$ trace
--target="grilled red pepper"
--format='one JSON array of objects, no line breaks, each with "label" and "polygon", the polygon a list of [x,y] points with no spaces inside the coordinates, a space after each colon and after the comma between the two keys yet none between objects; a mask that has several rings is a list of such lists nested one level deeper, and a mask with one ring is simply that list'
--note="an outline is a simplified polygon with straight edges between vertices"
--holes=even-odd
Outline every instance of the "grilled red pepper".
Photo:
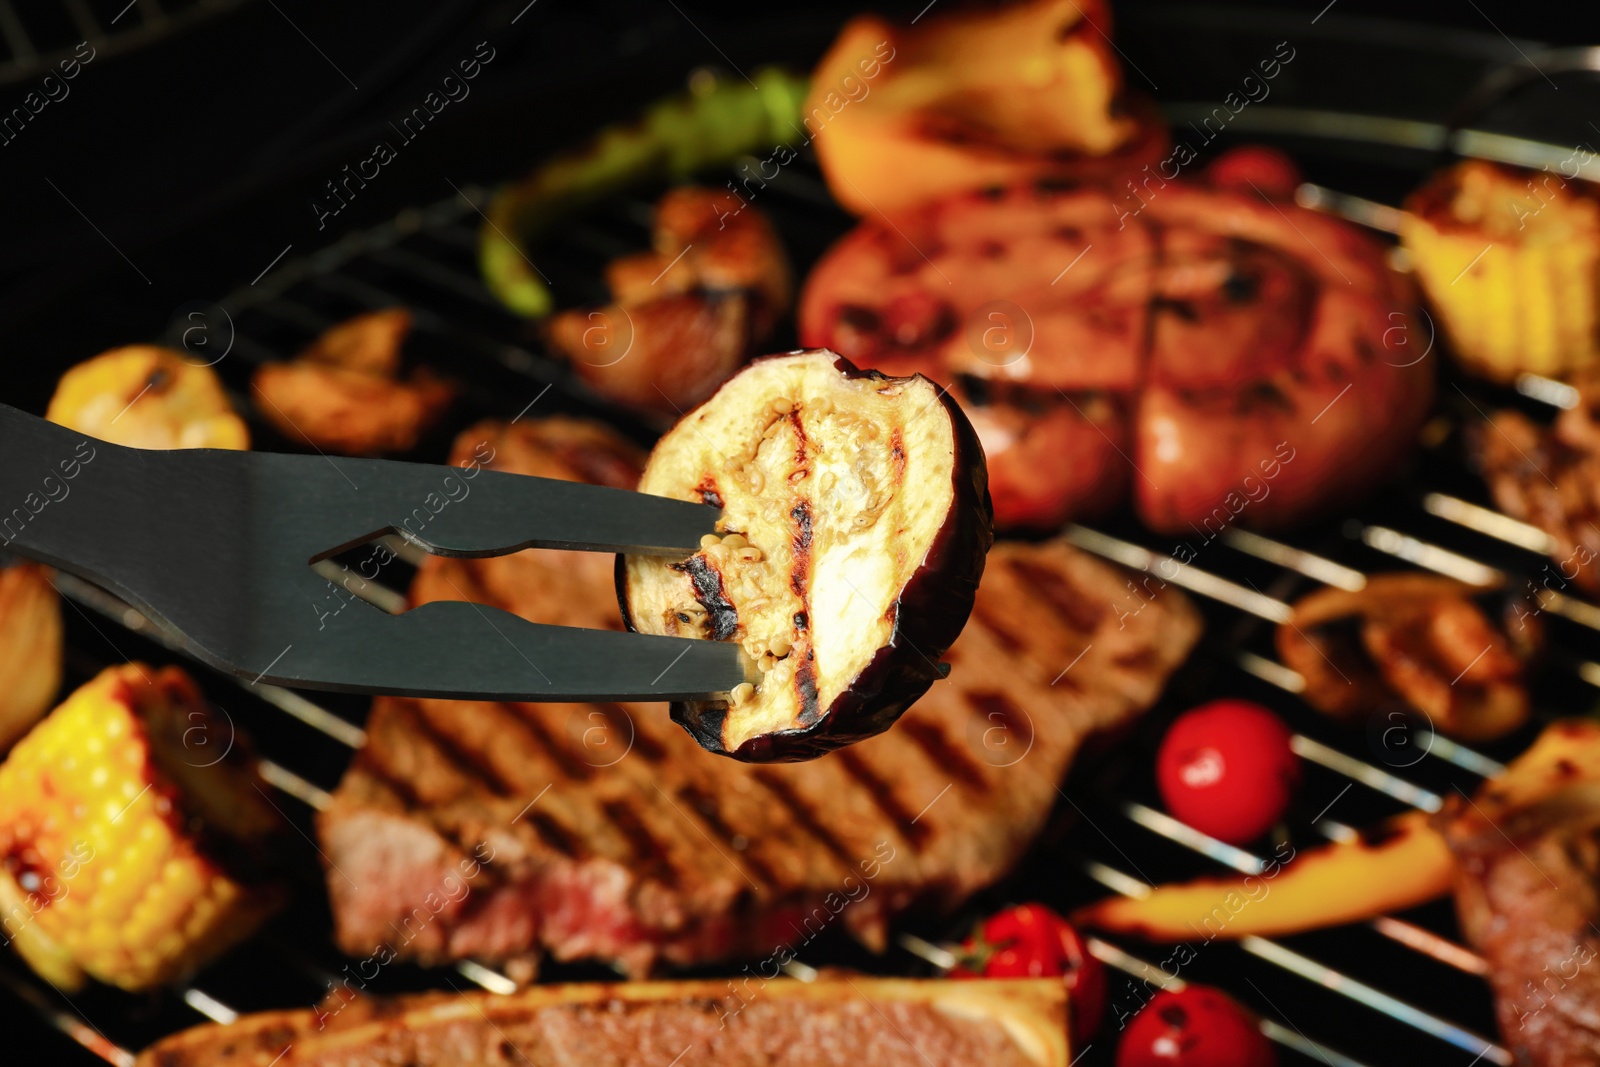
[{"label": "grilled red pepper", "polygon": [[1092,1036],[1098,1025],[1106,1003],[1107,987],[1103,964],[1089,952],[1084,941],[1072,925],[1051,910],[1039,904],[1026,904],[1006,909],[979,923],[962,945],[957,966],[949,972],[951,977],[966,978],[1062,977],[1068,991],[1072,1037],[1080,1042]]}]

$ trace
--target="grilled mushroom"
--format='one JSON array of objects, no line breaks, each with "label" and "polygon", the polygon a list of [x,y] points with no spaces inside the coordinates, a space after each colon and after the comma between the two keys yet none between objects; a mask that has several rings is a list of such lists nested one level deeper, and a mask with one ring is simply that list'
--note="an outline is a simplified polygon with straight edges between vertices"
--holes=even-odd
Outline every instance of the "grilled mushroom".
[{"label": "grilled mushroom", "polygon": [[639,486],[644,492],[710,503],[724,509],[718,532],[687,560],[621,557],[618,568],[619,597],[629,626],[643,632],[739,642],[760,669],[759,682],[739,687],[729,700],[675,704],[672,714],[706,749],[752,762],[804,760],[883,731],[946,670],[936,661],[965,625],[993,532],[983,457],[972,428],[943,391],[921,376],[898,379],[860,370],[830,351],[815,350],[762,359],[740,373],[660,439]]},{"label": "grilled mushroom", "polygon": [[1431,575],[1398,573],[1373,576],[1360,591],[1326,588],[1297,601],[1290,622],[1280,626],[1276,636],[1280,657],[1306,679],[1305,699],[1321,711],[1349,720],[1397,702],[1425,714],[1441,731],[1468,740],[1490,740],[1504,735],[1524,723],[1530,710],[1523,669],[1543,641],[1536,616],[1508,602],[1499,627],[1476,601],[1498,592]]}]

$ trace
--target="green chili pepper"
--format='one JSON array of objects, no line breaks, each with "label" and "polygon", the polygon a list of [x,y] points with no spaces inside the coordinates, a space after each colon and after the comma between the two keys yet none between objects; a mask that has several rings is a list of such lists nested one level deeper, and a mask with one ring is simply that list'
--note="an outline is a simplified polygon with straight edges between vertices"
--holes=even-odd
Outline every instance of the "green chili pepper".
[{"label": "green chili pepper", "polygon": [[551,225],[572,212],[637,185],[685,179],[707,168],[730,165],[741,156],[790,139],[798,127],[807,81],[775,67],[757,71],[752,83],[743,79],[693,80],[689,91],[655,103],[637,121],[607,127],[585,145],[549,160],[523,181],[502,187],[491,201],[480,236],[479,263],[489,289],[514,313],[533,318],[547,317],[554,309],[553,296],[531,261],[528,245]]}]

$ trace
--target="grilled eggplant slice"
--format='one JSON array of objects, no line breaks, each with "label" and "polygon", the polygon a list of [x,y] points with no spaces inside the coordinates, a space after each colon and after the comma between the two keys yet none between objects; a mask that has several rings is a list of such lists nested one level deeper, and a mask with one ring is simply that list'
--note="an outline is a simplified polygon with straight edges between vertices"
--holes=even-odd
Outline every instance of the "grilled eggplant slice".
[{"label": "grilled eggplant slice", "polygon": [[643,492],[709,503],[724,509],[718,531],[688,560],[619,556],[617,586],[628,626],[642,632],[739,642],[759,669],[759,681],[739,687],[728,700],[674,704],[672,715],[705,749],[751,762],[804,760],[882,732],[946,670],[937,660],[965,625],[992,538],[992,513],[982,452],[972,428],[945,392],[920,375],[901,379],[861,370],[829,350],[812,350],[761,359],[730,380],[658,441],[639,487]]}]

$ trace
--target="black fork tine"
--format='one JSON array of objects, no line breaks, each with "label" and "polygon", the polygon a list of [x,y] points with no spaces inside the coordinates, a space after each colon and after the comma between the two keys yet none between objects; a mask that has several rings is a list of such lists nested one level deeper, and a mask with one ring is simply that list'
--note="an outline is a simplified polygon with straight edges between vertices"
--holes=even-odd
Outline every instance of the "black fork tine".
[{"label": "black fork tine", "polygon": [[312,572],[311,563],[393,529],[433,552],[465,556],[497,555],[527,546],[688,554],[713,527],[719,512],[710,507],[609,489],[492,472],[372,460],[196,450],[142,451],[95,441],[0,404],[0,499],[18,502],[9,516],[0,502],[0,541],[13,550],[97,583],[165,626],[199,659],[248,679],[314,688],[470,699],[682,699],[722,695],[748,678],[736,645],[535,624],[490,606],[464,602],[434,603],[391,617]]},{"label": "black fork tine", "polygon": [[748,677],[739,645],[533,623],[493,606],[461,601],[435,601],[394,616],[359,602],[301,631],[254,680],[290,686],[439,698],[566,701],[707,699],[725,696]]},{"label": "black fork tine", "polygon": [[[329,538],[328,554],[390,529],[434,554],[467,557],[493,556],[531,547],[659,554],[687,554],[698,548],[702,536],[713,533],[720,511],[708,506],[605,487],[468,468],[456,468],[373,459],[328,461],[315,474],[315,512],[301,517]],[[289,498],[307,493],[307,456],[257,456],[269,483],[260,488]]]}]

